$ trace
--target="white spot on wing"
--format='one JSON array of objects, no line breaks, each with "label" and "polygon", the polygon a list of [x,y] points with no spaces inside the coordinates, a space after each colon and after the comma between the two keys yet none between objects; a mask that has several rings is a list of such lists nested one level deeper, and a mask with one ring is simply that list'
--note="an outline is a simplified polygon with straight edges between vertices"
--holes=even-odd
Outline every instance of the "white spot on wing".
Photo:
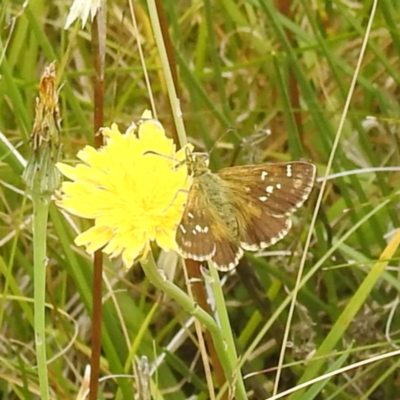
[{"label": "white spot on wing", "polygon": [[268,199],[268,197],[266,196],[263,196],[259,197],[259,200],[263,202],[267,201]]},{"label": "white spot on wing", "polygon": [[194,215],[190,212],[188,212],[188,217],[192,219],[194,218]]},{"label": "white spot on wing", "polygon": [[289,163],[286,167],[286,176],[290,178],[291,176],[292,178],[292,165],[290,164]]},{"label": "white spot on wing", "polygon": [[274,187],[270,185],[266,187],[266,191],[267,193],[272,194],[274,190]]},{"label": "white spot on wing", "polygon": [[264,171],[262,171],[261,175],[261,179],[263,182],[268,175],[268,172]]},{"label": "white spot on wing", "polygon": [[277,183],[276,186],[277,189],[281,189],[282,187],[283,186],[279,183]]},{"label": "white spot on wing", "polygon": [[182,232],[182,233],[186,234],[186,232],[187,232],[185,228],[182,224],[178,226],[180,227],[179,228]]},{"label": "white spot on wing", "polygon": [[208,231],[208,226],[205,226],[203,229],[200,225],[196,225],[195,227],[195,231],[197,231],[199,233],[207,233]]}]

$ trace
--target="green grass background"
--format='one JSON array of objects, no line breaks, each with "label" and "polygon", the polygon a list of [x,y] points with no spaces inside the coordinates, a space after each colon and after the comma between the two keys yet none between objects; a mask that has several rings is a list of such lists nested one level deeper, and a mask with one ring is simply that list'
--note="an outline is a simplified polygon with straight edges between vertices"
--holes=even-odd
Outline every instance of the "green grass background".
[{"label": "green grass background", "polygon": [[[188,139],[201,150],[212,150],[212,169],[237,163],[307,159],[317,164],[320,178],[324,174],[354,73],[373,5],[373,1],[209,1],[171,1],[163,1],[179,74],[180,103]],[[398,277],[399,260],[395,232],[399,224],[398,202],[399,164],[400,7],[397,0],[380,0],[374,17],[368,43],[333,163],[332,173],[365,170],[328,180],[307,256],[304,274],[308,277],[297,297],[279,388],[280,392],[307,380],[398,348],[400,321],[398,306],[400,285]],[[74,159],[77,151],[93,139],[93,76],[90,23],[83,30],[79,23],[63,30],[70,2],[37,0],[28,1],[3,0],[0,5],[0,133],[0,225],[0,399],[24,399],[39,398],[33,331],[32,205],[24,194],[21,156],[27,160],[39,79],[45,65],[56,59],[61,90],[62,140],[65,159]],[[151,381],[153,399],[210,399],[193,326],[183,327],[192,317],[167,296],[156,302],[159,294],[136,267],[125,275],[119,262],[106,260],[103,299],[103,355],[101,370],[100,398],[130,399],[136,391],[134,372],[130,356],[147,356],[150,363],[165,355]],[[288,296],[295,284],[297,271],[320,184],[306,207],[295,215],[293,231],[264,257],[248,256],[251,269],[227,276],[223,291],[239,357],[245,355],[242,373],[256,375],[245,379],[248,398],[256,400],[271,397],[288,311]],[[47,310],[48,358],[56,357],[48,366],[52,399],[76,399],[90,354],[92,264],[87,255],[72,244],[76,233],[70,222],[53,205],[48,226]],[[142,46],[158,116],[168,132],[174,124],[146,2],[133,2],[140,34],[135,33],[129,6],[125,1],[108,1],[105,89],[105,125],[116,122],[124,129],[151,105],[138,52],[138,39]],[[336,375],[291,399],[400,399],[399,357],[390,357]],[[243,139],[250,140],[269,128],[272,132],[261,144],[239,148]],[[173,278],[176,285],[186,288],[180,267]],[[79,229],[89,228],[89,222],[72,219]],[[116,380],[112,375],[124,373],[130,376]],[[389,167],[376,173],[372,167]],[[257,280],[257,291],[249,280]]]}]

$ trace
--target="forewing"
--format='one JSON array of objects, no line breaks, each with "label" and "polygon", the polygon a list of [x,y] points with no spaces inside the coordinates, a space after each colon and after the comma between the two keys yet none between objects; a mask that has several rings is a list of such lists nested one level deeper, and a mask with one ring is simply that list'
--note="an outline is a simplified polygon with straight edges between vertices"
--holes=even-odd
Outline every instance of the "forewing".
[{"label": "forewing", "polygon": [[214,206],[209,200],[209,195],[199,188],[200,184],[198,180],[195,179],[189,192],[187,204],[184,211],[183,216],[177,230],[176,239],[180,252],[183,257],[197,261],[203,261],[212,260],[215,264],[216,268],[222,271],[226,271],[235,267],[238,263],[243,254],[238,238],[232,238],[225,222]]},{"label": "forewing", "polygon": [[198,190],[198,185],[194,182],[189,192],[186,206],[181,220],[176,233],[176,241],[183,257],[198,261],[203,261],[210,260],[214,255],[216,251],[216,247],[211,228],[212,224],[212,216],[203,196],[199,195]]},{"label": "forewing", "polygon": [[302,206],[304,202],[308,197],[314,185],[316,168],[313,164],[307,162],[297,161],[299,162],[280,163],[240,166],[225,168],[219,171],[218,175],[229,184],[230,189],[236,192],[236,194],[262,209],[264,213],[277,217],[289,215]]},{"label": "forewing", "polygon": [[224,181],[231,191],[233,200],[241,218],[240,242],[243,249],[253,251],[273,245],[287,234],[291,226],[291,222],[288,216],[301,206],[308,197],[314,185],[316,169],[314,165],[306,162],[291,162],[289,163],[280,163],[256,165],[240,166],[222,169],[218,174]]}]

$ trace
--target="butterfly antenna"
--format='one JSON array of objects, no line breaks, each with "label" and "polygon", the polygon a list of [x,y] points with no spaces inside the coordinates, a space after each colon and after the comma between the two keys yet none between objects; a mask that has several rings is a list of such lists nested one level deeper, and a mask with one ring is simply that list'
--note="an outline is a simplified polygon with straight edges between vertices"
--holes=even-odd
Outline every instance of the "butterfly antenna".
[{"label": "butterfly antenna", "polygon": [[210,150],[208,151],[210,155],[211,154],[213,150],[217,147],[217,145],[222,139],[225,135],[232,133],[240,140],[242,140],[242,139],[235,129],[230,127],[226,131],[222,133],[218,136]]},{"label": "butterfly antenna", "polygon": [[[214,143],[214,144],[209,151],[210,155],[222,138],[227,134],[232,134],[240,141],[240,145],[234,147],[234,151],[231,159],[230,166],[234,165],[240,153],[244,150],[248,153],[254,153],[254,148],[261,144],[264,139],[271,134],[271,130],[264,130],[255,133],[247,137],[243,137],[238,134],[236,129],[232,128],[228,128],[227,130],[220,135]],[[253,163],[254,156],[251,155],[251,160]]]},{"label": "butterfly antenna", "polygon": [[241,139],[241,144],[235,150],[232,164],[235,162],[237,157],[241,151],[244,151],[248,163],[252,164],[257,163],[256,159],[258,154],[263,150],[264,146],[262,145],[265,139],[271,135],[271,129],[263,129],[259,131]]},{"label": "butterfly antenna", "polygon": [[145,152],[144,151],[143,155],[148,155],[150,154],[158,156],[178,163],[176,165],[174,168],[176,168],[181,165],[183,165],[181,164],[187,161],[185,160],[177,160],[173,157],[163,154],[157,152],[152,150],[149,150]]}]

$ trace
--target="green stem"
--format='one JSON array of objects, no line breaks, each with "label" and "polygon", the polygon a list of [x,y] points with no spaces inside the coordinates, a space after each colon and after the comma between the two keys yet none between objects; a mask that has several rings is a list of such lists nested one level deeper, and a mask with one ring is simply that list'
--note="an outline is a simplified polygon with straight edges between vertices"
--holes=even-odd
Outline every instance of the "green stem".
[{"label": "green stem", "polygon": [[45,306],[46,284],[46,267],[47,263],[46,254],[46,234],[50,196],[32,193],[32,197],[34,210],[33,219],[33,235],[34,257],[34,323],[35,337],[36,353],[41,400],[49,400],[49,389],[47,368],[46,347],[45,320]]},{"label": "green stem", "polygon": [[31,141],[32,151],[22,177],[26,184],[26,191],[32,195],[33,209],[33,229],[34,295],[34,327],[36,354],[41,400],[49,400],[49,388],[47,368],[45,322],[46,272],[47,260],[46,253],[47,225],[51,195],[60,185],[61,178],[60,173],[55,166],[60,156],[60,143],[59,139],[60,129],[60,119],[58,105],[58,93],[56,89],[56,79],[55,64],[51,63],[44,69],[39,86],[39,95],[36,102],[36,113],[31,135]]},{"label": "green stem", "polygon": [[236,386],[235,391],[235,398],[239,400],[240,399],[246,400],[247,398],[246,392],[239,364],[234,340],[224,297],[222,290],[222,286],[220,281],[218,272],[211,261],[208,264],[211,278],[208,280],[214,296],[216,308],[222,333],[223,333],[226,347],[226,351],[228,355],[230,364],[233,368],[232,371],[233,375],[229,377],[229,382],[234,382]]},{"label": "green stem", "polygon": [[[147,259],[141,263],[144,272],[146,276],[153,285],[173,299],[187,312],[199,320],[210,332],[218,355],[228,381],[232,378],[235,365],[231,363],[231,362],[225,340],[220,329],[213,318],[203,309],[194,302],[192,300],[187,294],[160,274],[152,254],[150,252]],[[246,396],[237,395],[237,400],[247,400]]]}]

